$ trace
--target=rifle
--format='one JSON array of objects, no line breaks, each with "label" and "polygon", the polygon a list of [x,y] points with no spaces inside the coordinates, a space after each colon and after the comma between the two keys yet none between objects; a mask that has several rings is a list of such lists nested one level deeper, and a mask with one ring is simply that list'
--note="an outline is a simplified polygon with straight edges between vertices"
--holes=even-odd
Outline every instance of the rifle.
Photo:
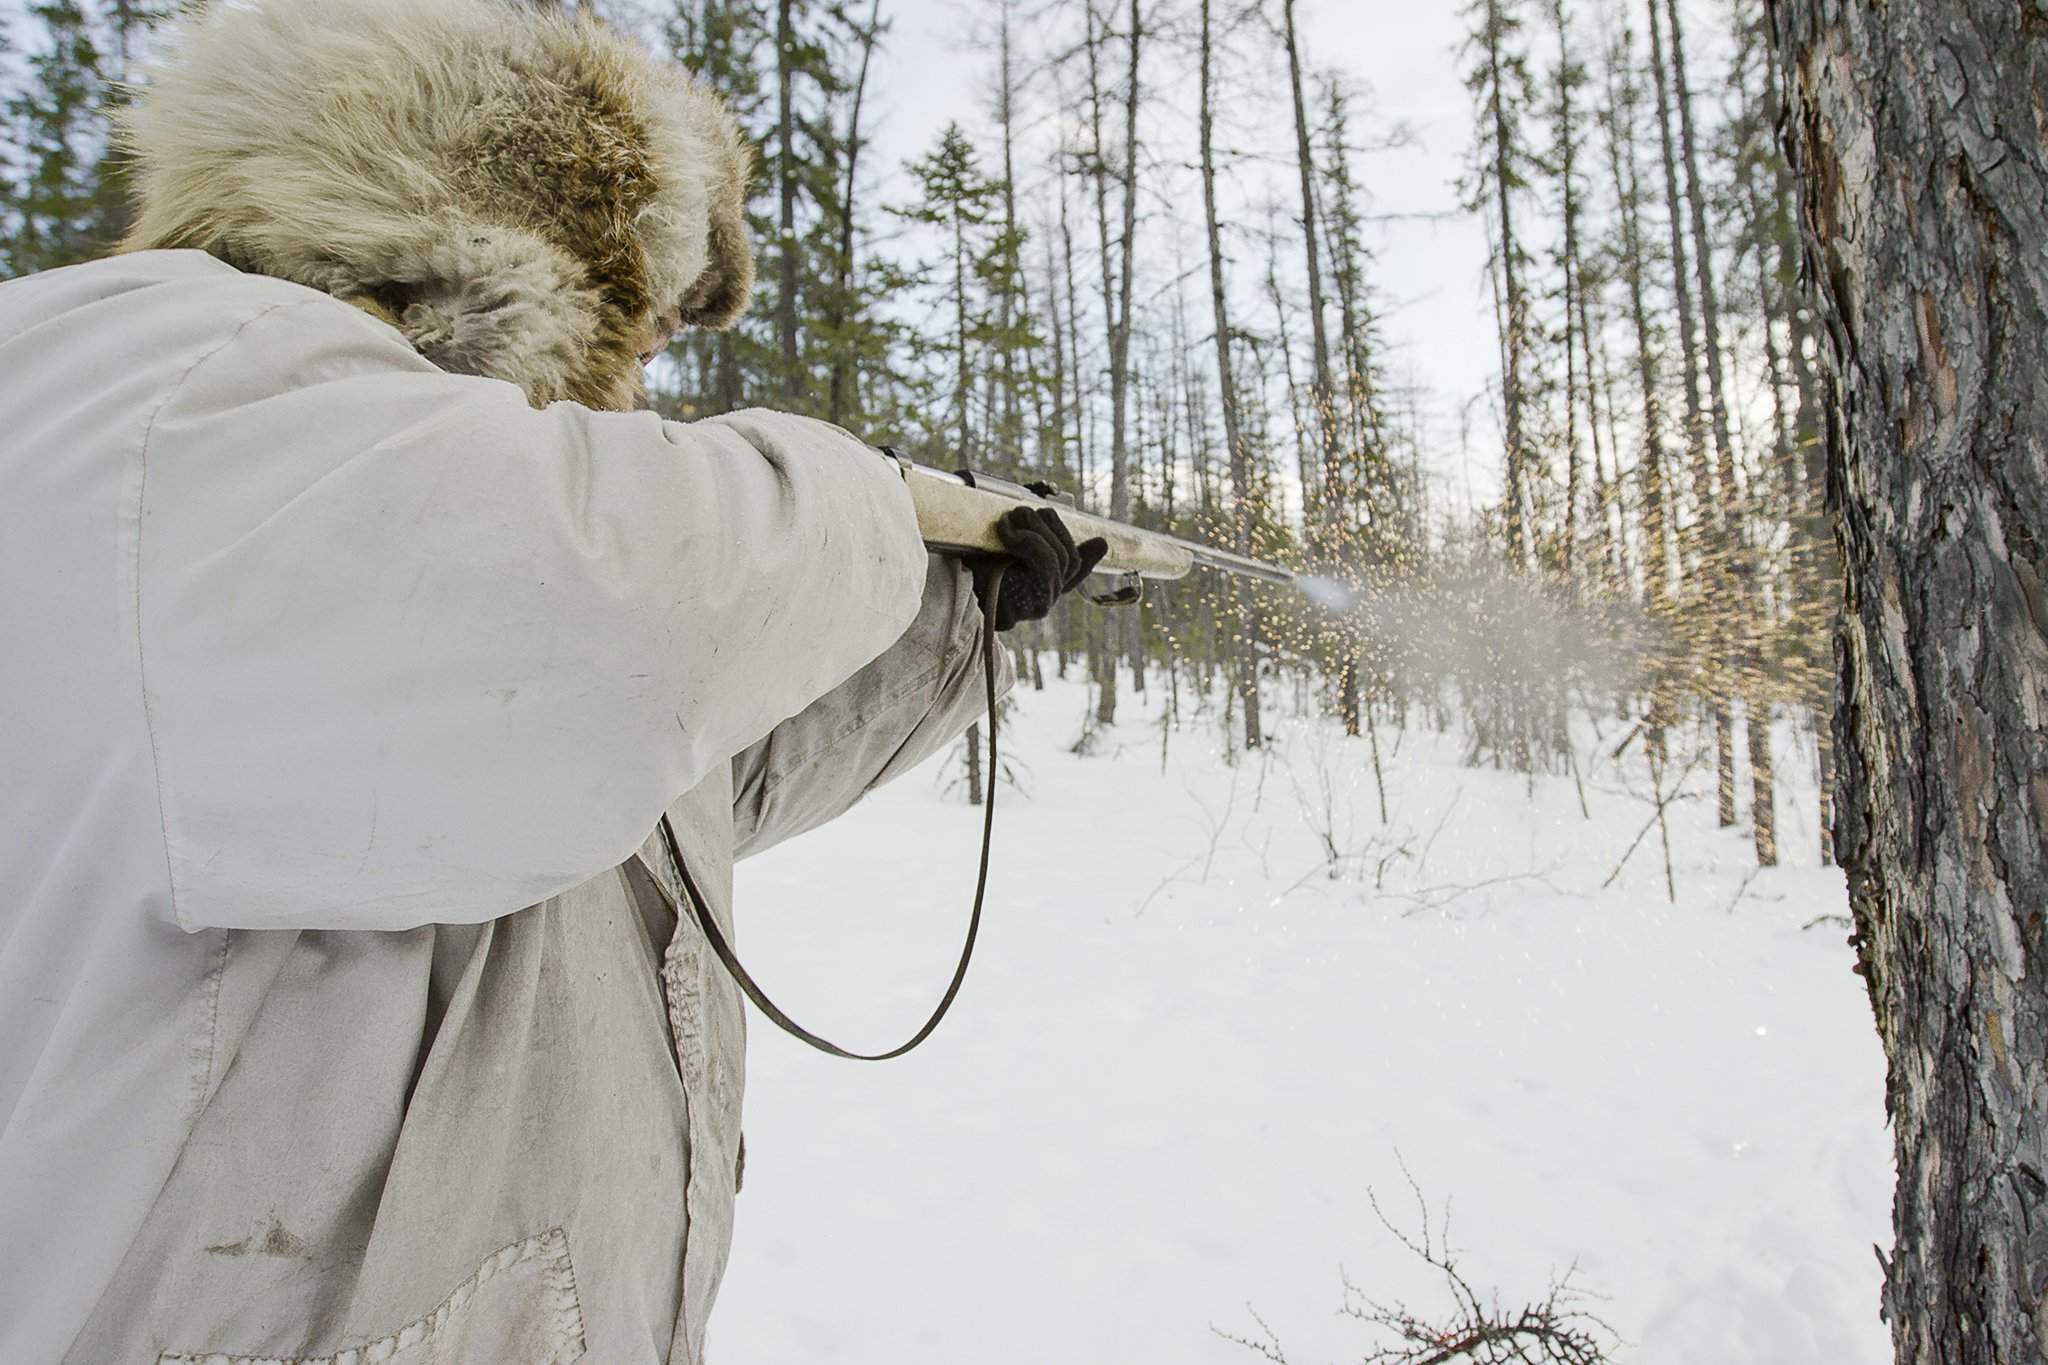
[{"label": "rifle", "polygon": [[1310,586],[1292,570],[1223,549],[1081,511],[1046,484],[1025,484],[971,471],[949,473],[918,464],[887,446],[882,452],[897,464],[912,495],[920,531],[927,546],[935,552],[957,555],[1006,552],[994,526],[1008,510],[1018,506],[1053,508],[1076,541],[1100,536],[1109,548],[1096,573],[1123,578],[1123,590],[1105,599],[1112,602],[1135,602],[1139,581],[1180,580],[1198,566],[1308,590]]}]

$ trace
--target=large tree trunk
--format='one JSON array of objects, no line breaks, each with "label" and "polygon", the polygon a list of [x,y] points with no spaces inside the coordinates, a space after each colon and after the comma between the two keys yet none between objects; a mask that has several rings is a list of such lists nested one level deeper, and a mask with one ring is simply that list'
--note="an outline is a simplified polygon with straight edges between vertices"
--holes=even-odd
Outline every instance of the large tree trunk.
[{"label": "large tree trunk", "polygon": [[1888,1061],[1888,1102],[1900,1172],[1884,1301],[1900,1362],[2036,1362],[2048,1346],[2048,866],[2048,583],[2048,155],[2044,155],[2041,92],[2048,87],[2048,21],[2038,4],[1998,0],[1776,0],[1771,12],[1789,103],[1788,152],[1798,171],[1808,276],[1821,303],[1829,480],[1847,581],[1839,655],[1837,852],[1847,870],[1863,972]]},{"label": "large tree trunk", "polygon": [[1502,51],[1507,20],[1500,0],[1487,0],[1482,18],[1486,76],[1490,174],[1498,214],[1503,391],[1502,395],[1507,484],[1504,500],[1510,554],[1521,569],[1535,568],[1534,511],[1530,489],[1524,418],[1524,367],[1530,340],[1528,311],[1521,275],[1521,249],[1512,214],[1513,191],[1520,178],[1512,128],[1506,54]]}]

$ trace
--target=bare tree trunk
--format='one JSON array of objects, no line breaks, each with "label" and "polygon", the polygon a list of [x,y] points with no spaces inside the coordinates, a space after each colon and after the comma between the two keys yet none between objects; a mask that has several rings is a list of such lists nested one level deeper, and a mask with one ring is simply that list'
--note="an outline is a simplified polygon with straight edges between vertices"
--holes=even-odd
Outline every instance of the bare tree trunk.
[{"label": "bare tree trunk", "polygon": [[1640,475],[1644,486],[1643,566],[1646,600],[1660,617],[1669,611],[1671,558],[1668,491],[1664,479],[1664,427],[1660,368],[1644,285],[1647,252],[1640,217],[1641,187],[1634,141],[1635,94],[1628,63],[1632,60],[1625,45],[1611,55],[1608,68],[1609,104],[1607,146],[1621,234],[1621,271],[1628,295],[1635,346],[1635,366],[1642,399]]},{"label": "bare tree trunk", "polygon": [[[1108,38],[1107,26],[1099,30],[1092,0],[1084,4],[1088,26],[1086,54],[1089,80],[1093,159],[1105,324],[1108,333],[1111,398],[1111,465],[1110,516],[1122,520],[1128,518],[1128,368],[1136,210],[1137,170],[1136,140],[1142,24],[1138,0],[1130,0],[1127,87],[1125,93],[1124,163],[1120,173],[1122,235],[1117,255],[1112,256],[1108,209],[1108,172],[1102,138],[1103,91],[1099,73],[1101,48]],[[1117,684],[1116,669],[1123,623],[1113,614],[1104,612],[1102,668],[1096,719],[1105,725],[1114,722]]]},{"label": "bare tree trunk", "polygon": [[[1712,612],[1722,587],[1713,529],[1717,507],[1707,443],[1707,420],[1701,388],[1701,362],[1696,331],[1685,214],[1682,206],[1679,157],[1673,133],[1671,79],[1665,56],[1659,0],[1647,0],[1675,298],[1677,306],[1683,370],[1688,464],[1691,473],[1695,513],[1680,544],[1690,550],[1680,556],[1683,567],[1694,576],[1693,600]],[[1734,823],[1733,717],[1724,691],[1709,701],[1715,722],[1718,820],[1723,827]],[[1715,668],[1707,672],[1709,690],[1713,688]]]},{"label": "bare tree trunk", "polygon": [[[1235,547],[1240,554],[1251,554],[1254,516],[1248,454],[1244,447],[1231,355],[1232,345],[1216,194],[1213,137],[1213,65],[1210,0],[1200,0],[1200,76],[1199,143],[1215,345],[1224,431],[1228,453],[1234,513]],[[1262,739],[1256,652],[1257,629],[1249,586],[1239,577],[1232,582],[1236,597],[1238,645],[1233,667],[1243,718],[1246,749],[1260,748]]]},{"label": "bare tree trunk", "polygon": [[[1323,519],[1329,532],[1333,532],[1339,512],[1342,485],[1341,450],[1326,328],[1314,188],[1314,165],[1296,34],[1294,0],[1283,0],[1284,36],[1289,63],[1297,145],[1297,164],[1301,188],[1312,346],[1312,400],[1317,427],[1324,494]],[[1328,552],[1336,552],[1335,534],[1329,534]]]},{"label": "bare tree trunk", "polygon": [[[1009,252],[1022,256],[1017,237],[1014,155],[1015,88],[1012,52],[1011,23],[1013,0],[1001,0],[999,20],[999,58],[997,113],[1002,142],[1003,181],[1002,185],[1003,223]],[[1013,473],[1019,473],[1022,458],[1020,385],[1012,336],[1017,301],[1011,281],[1006,280],[998,300],[998,325],[1004,339],[1001,351],[1001,420],[996,429],[997,458],[1006,462]],[[1015,260],[1021,274],[1021,259]]]},{"label": "bare tree trunk", "polygon": [[1274,311],[1278,346],[1294,435],[1297,475],[1303,490],[1305,523],[1311,538],[1315,537],[1322,518],[1321,505],[1324,494],[1321,488],[1318,461],[1309,441],[1313,415],[1304,413],[1293,365],[1292,340],[1287,321],[1290,310],[1283,294],[1278,275],[1278,233],[1274,212],[1269,208],[1268,216],[1266,278],[1268,296]]},{"label": "bare tree trunk", "polygon": [[[1133,327],[1134,260],[1136,237],[1138,162],[1137,125],[1140,96],[1140,60],[1143,25],[1140,0],[1130,0],[1128,9],[1127,66],[1125,85],[1123,159],[1120,190],[1121,196],[1117,308],[1111,337],[1112,457],[1111,516],[1119,520],[1129,520],[1131,499],[1128,439],[1130,371],[1130,346]],[[1142,645],[1142,601],[1119,626],[1119,633],[1127,631]],[[1142,666],[1142,654],[1133,650],[1134,669]],[[1134,683],[1142,691],[1142,677]]]},{"label": "bare tree trunk", "polygon": [[[1573,592],[1577,591],[1578,566],[1576,562],[1581,491],[1581,461],[1577,427],[1580,374],[1573,332],[1583,330],[1586,318],[1579,238],[1582,207],[1577,184],[1577,108],[1574,96],[1578,69],[1571,56],[1569,19],[1562,0],[1550,0],[1550,16],[1558,39],[1556,81],[1554,172],[1558,178],[1563,239],[1561,252],[1566,390],[1565,394],[1567,481],[1563,528],[1562,569]],[[1585,382],[1591,411],[1590,338],[1587,342]],[[1597,458],[1597,428],[1593,434]]]},{"label": "bare tree trunk", "polygon": [[1706,190],[1700,177],[1679,7],[1675,0],[1665,0],[1671,40],[1671,70],[1678,114],[1702,326],[1700,360],[1706,376],[1719,493],[1711,508],[1700,509],[1715,568],[1705,581],[1722,600],[1712,617],[1719,650],[1719,687],[1715,689],[1714,704],[1717,728],[1717,814],[1722,827],[1734,824],[1736,816],[1732,699],[1750,662],[1748,640],[1753,632],[1749,598],[1753,575],[1746,551],[1745,516],[1736,504],[1737,484],[1722,365],[1718,299],[1706,213]]},{"label": "bare tree trunk", "polygon": [[782,388],[785,399],[800,400],[804,393],[798,368],[797,284],[798,280],[795,220],[797,185],[794,152],[793,78],[795,57],[794,0],[779,0],[777,29],[778,121],[780,238],[777,244],[779,292],[776,321],[783,376]]},{"label": "bare tree trunk", "polygon": [[1518,183],[1506,57],[1502,50],[1507,22],[1501,0],[1486,0],[1481,38],[1485,53],[1491,145],[1489,156],[1497,213],[1502,364],[1502,392],[1506,469],[1505,512],[1510,554],[1522,569],[1533,569],[1536,561],[1524,414],[1525,395],[1523,369],[1528,347],[1528,309],[1521,274],[1520,241],[1513,219],[1513,187]]},{"label": "bare tree trunk", "polygon": [[[1613,381],[1604,334],[1604,305],[1600,322],[1601,330],[1597,333],[1588,298],[1593,291],[1583,287],[1580,294],[1580,330],[1586,374],[1586,413],[1594,460],[1595,506],[1599,516],[1604,566],[1612,591],[1627,595],[1633,575],[1622,521],[1626,512],[1619,496],[1619,449],[1614,441],[1603,447],[1602,436],[1603,415],[1608,432],[1613,434],[1615,403]],[[1608,451],[1613,450],[1614,464],[1610,470]]]},{"label": "bare tree trunk", "polygon": [[1887,1099],[1899,1174],[1883,1302],[1900,1363],[2009,1365],[2042,1360],[2048,1341],[2048,1102],[2048,738],[2040,711],[2048,673],[2048,159],[2040,129],[2041,92],[2048,87],[2048,15],[2010,0],[1890,0],[1881,7],[1830,0],[1774,0],[1771,17],[1790,106],[1783,128],[1799,178],[1807,279],[1818,293],[1824,346],[1828,480],[1846,572],[1838,717],[1838,851],[1848,874],[1859,956],[1888,1063]]},{"label": "bare tree trunk", "polygon": [[1646,0],[1650,25],[1651,61],[1654,78],[1674,296],[1677,310],[1683,384],[1688,465],[1691,474],[1696,511],[1695,520],[1681,543],[1691,545],[1691,555],[1681,554],[1681,570],[1689,574],[1698,569],[1705,553],[1700,541],[1712,511],[1713,499],[1699,371],[1689,253],[1680,194],[1680,174],[1672,123],[1668,73],[1662,38],[1661,0]]},{"label": "bare tree trunk", "polygon": [[1776,827],[1774,761],[1771,742],[1771,706],[1758,689],[1751,689],[1746,704],[1746,735],[1753,796],[1752,813],[1754,850],[1760,867],[1775,867],[1779,861]]},{"label": "bare tree trunk", "polygon": [[[837,273],[830,318],[835,336],[850,314],[855,280],[857,166],[861,145],[861,116],[871,59],[878,36],[881,0],[873,0],[867,24],[860,30],[861,60],[848,119],[843,191],[840,206],[840,237]],[[853,413],[855,357],[844,344],[835,350],[829,378],[828,421],[843,426]]]},{"label": "bare tree trunk", "polygon": [[[1664,474],[1664,429],[1659,358],[1655,348],[1644,284],[1647,251],[1641,223],[1641,184],[1635,144],[1635,121],[1638,97],[1629,44],[1625,34],[1609,54],[1607,63],[1608,109],[1606,114],[1608,157],[1618,211],[1621,240],[1621,271],[1628,293],[1635,342],[1637,376],[1642,396],[1642,453],[1639,464],[1644,490],[1643,567],[1646,601],[1654,618],[1667,621],[1670,615],[1672,554],[1671,500]],[[1670,681],[1661,667],[1652,670],[1646,729],[1647,749],[1661,763],[1665,750],[1665,731],[1671,719]]]},{"label": "bare tree trunk", "polygon": [[1073,417],[1073,443],[1077,459],[1075,498],[1083,507],[1088,505],[1088,478],[1090,471],[1087,412],[1088,392],[1080,356],[1080,319],[1073,253],[1073,237],[1069,218],[1065,171],[1060,174],[1060,231],[1067,326],[1068,374],[1071,378],[1071,391],[1068,405]]}]

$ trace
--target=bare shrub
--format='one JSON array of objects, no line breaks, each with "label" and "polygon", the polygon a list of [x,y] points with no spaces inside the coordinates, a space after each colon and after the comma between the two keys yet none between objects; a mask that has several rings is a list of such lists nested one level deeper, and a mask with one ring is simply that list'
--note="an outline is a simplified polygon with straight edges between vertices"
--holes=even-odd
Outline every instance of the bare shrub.
[{"label": "bare shrub", "polygon": [[[1359,1361],[1363,1365],[1610,1365],[1615,1336],[1610,1326],[1582,1306],[1587,1296],[1573,1285],[1573,1269],[1553,1277],[1543,1295],[1510,1307],[1495,1291],[1482,1295],[1460,1270],[1459,1254],[1449,1242],[1448,1207],[1432,1234],[1429,1207],[1411,1175],[1407,1179],[1419,1209],[1419,1234],[1406,1233],[1384,1214],[1376,1197],[1369,1194],[1376,1217],[1387,1231],[1442,1278],[1450,1305],[1434,1313],[1417,1312],[1402,1301],[1381,1302],[1344,1276],[1344,1303],[1341,1314],[1374,1327],[1377,1336]],[[1211,1327],[1216,1334],[1277,1365],[1292,1365],[1276,1333],[1250,1305],[1246,1307],[1260,1335],[1248,1337]]]}]

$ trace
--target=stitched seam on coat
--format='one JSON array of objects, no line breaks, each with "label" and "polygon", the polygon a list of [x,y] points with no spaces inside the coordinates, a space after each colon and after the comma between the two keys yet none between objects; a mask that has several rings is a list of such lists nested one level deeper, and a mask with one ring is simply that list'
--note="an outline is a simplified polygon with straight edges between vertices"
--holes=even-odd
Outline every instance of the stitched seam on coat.
[{"label": "stitched seam on coat", "polygon": [[555,1300],[549,1322],[550,1355],[532,1365],[568,1365],[588,1353],[585,1328],[565,1231],[559,1226],[496,1251],[428,1313],[393,1332],[337,1352],[315,1356],[252,1355],[217,1352],[163,1352],[156,1365],[367,1365],[441,1336],[456,1316],[466,1313],[480,1290],[500,1275],[537,1260],[541,1261],[542,1284]]},{"label": "stitched seam on coat", "polygon": [[219,1049],[219,1000],[232,941],[231,930],[216,930],[220,936],[220,947],[210,966],[205,984],[205,1023],[202,1049],[200,1040],[195,1040],[193,1049],[196,1066],[195,1084],[190,1107],[190,1117],[196,1119],[206,1102],[212,1089]]},{"label": "stitched seam on coat", "polygon": [[[162,766],[155,715],[148,686],[142,624],[142,579],[144,519],[148,473],[149,449],[160,418],[193,376],[204,364],[234,344],[249,327],[275,313],[304,305],[304,301],[272,304],[241,322],[221,343],[197,358],[182,372],[149,417],[138,453],[139,468],[135,504],[136,534],[132,568],[134,583],[133,617],[138,678],[146,731],[150,742],[153,781],[158,801],[160,833],[164,848],[167,882],[174,921],[182,928],[192,930],[179,906],[177,886],[169,844],[168,821],[164,808]],[[213,1044],[209,1039],[209,1071]]]}]

